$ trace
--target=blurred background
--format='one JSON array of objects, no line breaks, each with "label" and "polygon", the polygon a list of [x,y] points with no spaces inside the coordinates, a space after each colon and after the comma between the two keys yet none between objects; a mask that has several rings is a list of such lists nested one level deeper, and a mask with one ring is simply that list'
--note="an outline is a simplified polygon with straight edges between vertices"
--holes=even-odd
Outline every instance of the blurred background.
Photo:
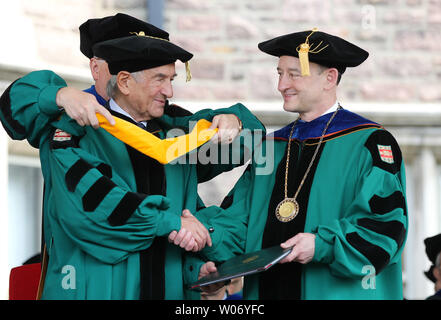
[{"label": "blurred background", "polygon": [[[241,102],[254,112],[270,131],[290,123],[297,116],[282,112],[282,101],[277,90],[277,59],[262,53],[257,49],[257,43],[279,35],[314,28],[340,36],[371,52],[368,60],[358,68],[346,70],[339,87],[339,100],[342,106],[382,124],[393,133],[401,147],[406,166],[409,231],[403,258],[404,297],[408,299],[423,299],[434,293],[433,284],[426,279],[423,273],[431,265],[425,254],[423,239],[441,232],[441,31],[441,0],[221,0],[16,0],[12,1],[0,0],[0,94],[14,80],[33,70],[50,69],[62,76],[71,85],[83,89],[92,84],[87,58],[79,52],[79,25],[88,19],[107,16],[122,12],[147,21],[168,31],[172,40],[196,55],[190,62],[193,80],[186,84],[183,64],[177,63],[178,78],[174,82],[174,95],[173,102],[193,111],[206,107],[217,108]],[[9,271],[40,251],[42,179],[37,151],[24,142],[11,141],[4,130],[0,131],[0,299],[7,299]],[[200,193],[207,205],[218,204],[235,183],[244,168],[238,168],[200,186]]]}]

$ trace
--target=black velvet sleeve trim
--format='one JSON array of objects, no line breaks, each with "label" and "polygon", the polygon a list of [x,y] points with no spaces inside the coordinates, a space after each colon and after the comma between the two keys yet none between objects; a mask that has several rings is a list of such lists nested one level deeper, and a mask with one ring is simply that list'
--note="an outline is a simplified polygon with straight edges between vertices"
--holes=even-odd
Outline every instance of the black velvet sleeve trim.
[{"label": "black velvet sleeve trim", "polygon": [[15,132],[17,134],[13,134],[8,127],[2,123],[5,130],[10,137],[14,139],[21,139],[25,138],[26,133],[24,127],[18,121],[14,120],[12,116],[10,96],[10,91],[12,87],[18,79],[17,79],[4,91],[0,98],[0,111],[3,115],[4,118],[9,125]]},{"label": "black velvet sleeve trim", "polygon": [[119,226],[125,224],[128,219],[129,219],[140,204],[146,197],[148,195],[138,193],[128,192],[121,200],[116,207],[112,212],[108,218],[109,224],[113,226]]},{"label": "black velvet sleeve trim", "polygon": [[369,242],[363,239],[358,233],[354,232],[346,235],[346,239],[351,246],[353,247],[369,260],[374,267],[377,275],[388,265],[390,260],[390,256],[385,250],[380,247]]},{"label": "black velvet sleeve trim", "polygon": [[112,178],[112,167],[105,163],[102,163],[95,168],[100,171],[103,175],[109,178]]},{"label": "black velvet sleeve trim", "polygon": [[83,208],[86,212],[94,211],[106,196],[116,185],[108,178],[103,176],[96,181],[89,189],[82,198]]},{"label": "black velvet sleeve trim", "polygon": [[404,241],[406,231],[404,226],[401,222],[397,221],[380,221],[367,218],[357,219],[357,224],[360,226],[375,232],[386,236],[393,239],[397,244],[400,249]]},{"label": "black velvet sleeve trim", "polygon": [[407,215],[406,205],[404,196],[401,191],[396,191],[389,196],[384,198],[377,195],[374,195],[369,201],[369,205],[372,213],[383,215],[397,208],[402,208],[405,216]]},{"label": "black velvet sleeve trim", "polygon": [[[400,171],[401,167],[402,160],[402,156],[401,151],[398,144],[394,138],[388,131],[384,130],[377,130],[371,134],[367,141],[366,140],[365,146],[371,154],[374,166],[378,167],[393,174],[395,174]],[[379,145],[384,146],[390,147],[392,152],[393,158],[393,162],[389,163],[383,160],[380,155],[379,149]]]},{"label": "black velvet sleeve trim", "polygon": [[65,177],[65,181],[68,189],[70,192],[74,192],[77,185],[82,178],[89,170],[93,168],[90,164],[85,161],[81,159],[79,159],[66,173]]}]

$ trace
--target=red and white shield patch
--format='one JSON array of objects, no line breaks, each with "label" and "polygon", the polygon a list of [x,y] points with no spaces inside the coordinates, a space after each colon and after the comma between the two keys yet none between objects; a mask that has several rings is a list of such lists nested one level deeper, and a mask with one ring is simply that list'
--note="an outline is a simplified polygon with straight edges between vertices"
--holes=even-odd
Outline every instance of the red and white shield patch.
[{"label": "red and white shield patch", "polygon": [[391,146],[377,145],[379,152],[379,153],[381,160],[385,162],[390,164],[394,163],[394,160]]},{"label": "red and white shield patch", "polygon": [[66,141],[71,140],[72,136],[68,133],[59,129],[56,129],[53,139],[55,141]]}]

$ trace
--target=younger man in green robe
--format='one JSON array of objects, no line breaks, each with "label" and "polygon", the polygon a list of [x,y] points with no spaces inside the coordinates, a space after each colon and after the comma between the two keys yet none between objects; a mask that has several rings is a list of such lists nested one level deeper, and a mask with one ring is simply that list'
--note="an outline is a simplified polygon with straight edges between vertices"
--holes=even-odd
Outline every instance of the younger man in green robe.
[{"label": "younger man in green robe", "polygon": [[[267,136],[248,168],[223,203],[222,208],[211,207],[197,213],[197,217],[215,216],[224,210],[240,224],[244,224],[248,227],[243,252],[247,253],[274,246],[293,247],[292,252],[278,264],[265,272],[245,278],[244,299],[403,299],[401,258],[408,227],[406,204],[404,164],[399,146],[393,136],[380,125],[347,110],[337,99],[337,86],[346,68],[358,66],[369,56],[366,51],[340,38],[315,30],[284,35],[261,43],[258,48],[268,54],[279,57],[277,72],[279,76],[278,88],[283,98],[285,111],[300,114],[297,120]],[[208,260],[222,261],[230,257],[217,253],[214,248],[205,248],[202,252]],[[216,269],[211,261],[203,266],[202,276]]]}]

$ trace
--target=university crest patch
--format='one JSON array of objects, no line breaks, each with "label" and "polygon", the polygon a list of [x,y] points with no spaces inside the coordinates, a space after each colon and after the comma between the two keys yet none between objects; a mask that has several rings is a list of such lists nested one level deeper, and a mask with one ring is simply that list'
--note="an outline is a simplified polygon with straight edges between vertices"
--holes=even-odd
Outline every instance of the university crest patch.
[{"label": "university crest patch", "polygon": [[380,157],[382,161],[387,163],[392,164],[394,163],[394,159],[391,146],[377,145]]},{"label": "university crest patch", "polygon": [[79,137],[72,135],[71,134],[60,129],[56,129],[53,135],[52,139],[50,143],[50,148],[53,149],[65,148],[74,147],[74,148],[78,147],[79,143]]},{"label": "university crest patch", "polygon": [[55,133],[54,134],[53,140],[61,142],[62,141],[66,141],[71,140],[72,136],[68,133],[60,129],[56,129]]}]

